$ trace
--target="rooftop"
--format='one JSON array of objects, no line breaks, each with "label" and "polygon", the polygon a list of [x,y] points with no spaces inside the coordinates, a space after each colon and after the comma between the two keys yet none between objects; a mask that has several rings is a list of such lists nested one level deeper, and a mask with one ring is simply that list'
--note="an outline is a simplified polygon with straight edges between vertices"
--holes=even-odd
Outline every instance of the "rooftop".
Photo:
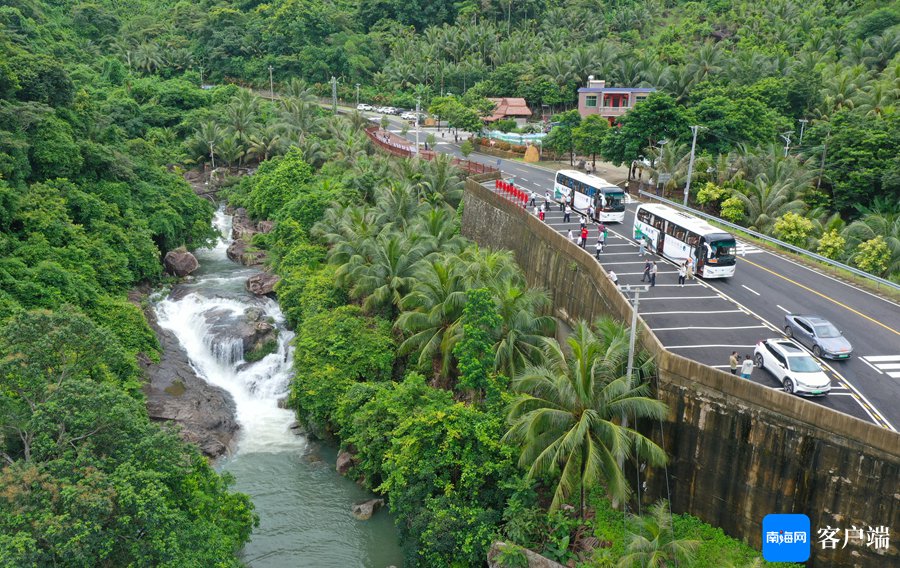
[{"label": "rooftop", "polygon": [[595,87],[582,87],[578,89],[578,93],[649,93],[657,91],[653,88],[639,88],[617,87],[603,87],[599,88]]},{"label": "rooftop", "polygon": [[492,115],[484,118],[485,121],[491,122],[511,116],[515,116],[528,117],[532,115],[532,111],[528,107],[524,98],[510,97],[504,97],[502,98],[489,98],[495,105]]}]

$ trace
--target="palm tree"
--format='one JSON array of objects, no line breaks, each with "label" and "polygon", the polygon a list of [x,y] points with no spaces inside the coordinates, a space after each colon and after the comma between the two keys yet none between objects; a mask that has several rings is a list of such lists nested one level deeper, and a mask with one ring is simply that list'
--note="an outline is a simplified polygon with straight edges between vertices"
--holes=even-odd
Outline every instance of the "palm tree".
[{"label": "palm tree", "polygon": [[550,304],[550,298],[544,290],[525,287],[507,280],[498,280],[492,287],[498,306],[497,310],[502,322],[494,348],[496,353],[494,368],[508,377],[514,377],[529,364],[537,364],[542,361],[544,344],[546,337],[552,337],[556,329],[556,319],[545,314]]},{"label": "palm tree", "polygon": [[886,200],[876,199],[870,208],[860,207],[861,217],[848,225],[841,233],[847,242],[847,249],[853,249],[863,242],[882,236],[888,246],[891,256],[888,264],[887,273],[900,273],[900,204]]},{"label": "palm tree", "polygon": [[455,209],[463,195],[464,184],[460,170],[453,163],[451,156],[444,154],[437,154],[434,160],[425,163],[422,173],[422,179],[419,184],[423,199],[432,204],[442,204]]},{"label": "palm tree", "polygon": [[879,117],[892,110],[897,98],[897,90],[885,82],[878,82],[866,87],[862,93],[855,100],[855,106],[858,111],[863,113],[867,116],[875,116]]},{"label": "palm tree", "polygon": [[647,517],[633,516],[630,520],[630,528],[626,553],[620,560],[618,566],[622,568],[664,568],[681,565],[690,565],[701,542],[697,540],[675,538],[671,513],[667,501],[661,500],[651,506]]},{"label": "palm tree", "polygon": [[693,53],[688,66],[700,81],[717,74],[721,71],[726,61],[725,55],[715,43],[706,43]]},{"label": "palm tree", "polygon": [[462,336],[460,321],[466,301],[466,287],[458,265],[451,256],[441,255],[421,264],[416,272],[416,280],[411,290],[400,302],[401,313],[394,326],[407,337],[398,348],[401,355],[417,353],[416,362],[422,368],[431,367],[435,381],[450,376],[453,348]]},{"label": "palm tree", "polygon": [[477,244],[473,244],[460,253],[459,258],[460,262],[464,264],[464,272],[469,288],[475,288],[490,287],[492,283],[506,281],[524,287],[525,283],[524,275],[515,261],[511,251],[507,250],[501,250],[481,249]]},{"label": "palm tree", "polygon": [[255,158],[259,161],[265,161],[272,155],[278,152],[282,145],[282,140],[275,128],[270,125],[267,125],[259,129],[249,136],[248,143],[247,155]]},{"label": "palm tree", "polygon": [[383,186],[376,191],[376,220],[379,225],[384,226],[390,225],[399,230],[403,230],[422,209],[416,192],[412,186],[407,183],[392,182]]},{"label": "palm tree", "polygon": [[292,78],[288,85],[283,89],[283,96],[293,100],[293,102],[308,103],[314,103],[317,99],[311,87],[308,86],[306,82],[301,79],[296,78]]},{"label": "palm tree", "polygon": [[432,208],[415,217],[408,231],[431,252],[457,253],[463,250],[468,242],[459,233],[460,228],[458,220],[453,213],[444,208]]},{"label": "palm tree", "polygon": [[[618,500],[625,500],[631,491],[618,461],[634,455],[654,466],[666,463],[665,451],[634,429],[622,425],[621,417],[663,419],[667,407],[661,402],[649,397],[649,385],[624,374],[628,353],[628,334],[626,328],[614,322],[607,325],[619,327],[610,337],[597,336],[584,321],[578,323],[567,341],[566,351],[553,339],[546,340],[545,363],[527,366],[514,378],[513,389],[520,394],[510,407],[508,418],[511,427],[503,439],[521,445],[519,465],[528,468],[527,476],[532,479],[548,474],[558,478],[550,508],[554,511],[580,487],[580,516],[584,517],[585,491],[600,481],[605,482],[608,494]],[[653,364],[645,352],[638,356],[638,377],[647,377]]]},{"label": "palm tree", "polygon": [[133,54],[133,61],[136,66],[147,73],[151,73],[159,69],[163,63],[163,57],[159,45],[154,42],[146,42],[138,45]]},{"label": "palm tree", "polygon": [[246,90],[241,90],[232,100],[230,104],[225,108],[225,123],[236,136],[238,142],[242,143],[246,141],[248,133],[255,126],[256,113],[258,104],[255,95]]},{"label": "palm tree", "polygon": [[227,166],[231,166],[241,161],[245,154],[243,146],[239,141],[235,135],[226,135],[221,138],[219,143],[215,148],[215,153]]},{"label": "palm tree", "polygon": [[356,257],[358,263],[364,259],[379,231],[379,227],[375,222],[375,215],[373,209],[367,206],[335,204],[327,209],[322,219],[312,227],[311,234],[329,245],[327,259],[331,264],[343,265],[348,263]]},{"label": "palm tree", "polygon": [[790,180],[772,180],[764,173],[757,176],[754,181],[745,185],[742,191],[737,191],[733,194],[740,199],[744,206],[749,228],[762,232],[768,232],[773,226],[776,219],[790,212],[802,212],[806,206],[803,200],[796,196]]},{"label": "palm tree", "polygon": [[339,267],[336,274],[339,285],[350,285],[350,296],[356,299],[364,299],[363,306],[369,313],[384,308],[393,318],[401,300],[409,291],[415,281],[419,261],[426,255],[423,247],[410,242],[406,235],[396,232],[384,231],[371,242],[365,251],[366,257],[354,256],[346,264]]},{"label": "palm tree", "polygon": [[186,142],[191,159],[198,159],[202,162],[208,160],[213,160],[213,156],[217,147],[221,141],[224,135],[223,131],[215,121],[211,120],[207,120],[199,125],[197,129],[194,133]]}]

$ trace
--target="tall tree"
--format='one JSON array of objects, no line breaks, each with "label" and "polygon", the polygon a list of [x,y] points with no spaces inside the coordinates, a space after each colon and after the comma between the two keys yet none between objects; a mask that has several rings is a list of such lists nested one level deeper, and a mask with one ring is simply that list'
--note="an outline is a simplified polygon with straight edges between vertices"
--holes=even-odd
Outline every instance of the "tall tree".
[{"label": "tall tree", "polygon": [[583,120],[579,126],[574,129],[573,136],[574,145],[578,152],[591,156],[592,165],[596,167],[596,158],[597,154],[602,152],[603,144],[610,130],[608,121],[604,118],[598,115],[590,115]]}]

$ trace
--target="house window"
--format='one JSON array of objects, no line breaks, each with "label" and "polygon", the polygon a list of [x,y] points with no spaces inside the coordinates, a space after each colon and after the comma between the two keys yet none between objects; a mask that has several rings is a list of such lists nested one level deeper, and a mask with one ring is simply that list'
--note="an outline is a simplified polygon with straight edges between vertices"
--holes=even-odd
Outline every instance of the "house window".
[{"label": "house window", "polygon": [[586,97],[586,107],[590,108],[594,108],[597,107],[597,102],[598,98],[597,95],[589,95],[587,96]]}]

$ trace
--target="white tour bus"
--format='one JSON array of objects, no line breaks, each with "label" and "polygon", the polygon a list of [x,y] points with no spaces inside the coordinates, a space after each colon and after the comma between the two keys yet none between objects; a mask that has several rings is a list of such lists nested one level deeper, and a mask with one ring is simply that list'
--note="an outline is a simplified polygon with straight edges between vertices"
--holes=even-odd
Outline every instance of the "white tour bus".
[{"label": "white tour bus", "polygon": [[602,222],[623,222],[625,209],[624,200],[624,190],[598,177],[573,170],[560,170],[556,175],[554,187],[554,198],[561,200],[565,200],[574,208],[580,210],[586,210],[589,205],[593,205],[595,211],[594,218]]},{"label": "white tour bus", "polygon": [[695,274],[705,278],[720,278],[733,276],[735,272],[736,253],[736,242],[733,235],[715,227],[698,218],[661,204],[641,204],[636,210],[633,230],[635,240],[645,239],[651,251],[679,263],[689,257],[693,259]]}]

